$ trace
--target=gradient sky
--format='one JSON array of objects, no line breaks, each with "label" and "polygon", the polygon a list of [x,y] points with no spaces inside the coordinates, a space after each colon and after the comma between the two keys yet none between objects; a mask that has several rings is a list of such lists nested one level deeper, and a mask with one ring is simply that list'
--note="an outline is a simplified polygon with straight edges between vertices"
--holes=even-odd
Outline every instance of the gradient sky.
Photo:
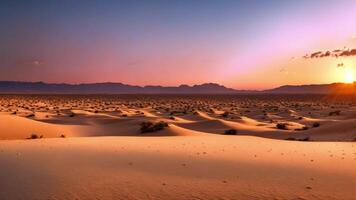
[{"label": "gradient sky", "polygon": [[[260,0],[229,1],[217,0],[212,1],[206,0],[165,0],[91,1],[41,0],[35,1],[1,0],[0,5],[0,80],[36,81],[77,83],[88,82],[120,82],[137,85],[166,85],[195,84],[209,82],[215,82],[238,89],[264,89],[286,84],[302,84],[340,82],[344,81],[345,71],[354,73],[356,62],[355,57],[303,59],[304,55],[319,51],[349,48],[356,48],[356,0],[297,0],[293,1],[279,0],[270,1]],[[344,63],[344,67],[337,67],[337,63]]]}]

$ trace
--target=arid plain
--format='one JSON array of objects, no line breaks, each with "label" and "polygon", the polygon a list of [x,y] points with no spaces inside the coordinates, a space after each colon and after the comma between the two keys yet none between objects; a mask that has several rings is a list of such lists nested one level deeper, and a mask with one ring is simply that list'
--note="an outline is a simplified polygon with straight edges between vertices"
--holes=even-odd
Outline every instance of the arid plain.
[{"label": "arid plain", "polygon": [[337,199],[356,200],[356,96],[351,96],[247,94],[245,95],[0,95],[0,102],[0,186],[0,199],[196,199]]}]

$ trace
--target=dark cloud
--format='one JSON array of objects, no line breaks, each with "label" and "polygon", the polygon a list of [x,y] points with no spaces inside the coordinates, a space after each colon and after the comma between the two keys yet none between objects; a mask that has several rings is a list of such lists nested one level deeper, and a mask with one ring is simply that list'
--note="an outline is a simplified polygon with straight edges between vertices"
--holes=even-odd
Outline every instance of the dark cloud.
[{"label": "dark cloud", "polygon": [[345,50],[335,49],[337,50],[327,51],[320,51],[312,53],[309,56],[308,54],[304,56],[303,57],[303,58],[308,59],[318,58],[331,57],[341,57],[356,56],[356,49],[349,49]]}]

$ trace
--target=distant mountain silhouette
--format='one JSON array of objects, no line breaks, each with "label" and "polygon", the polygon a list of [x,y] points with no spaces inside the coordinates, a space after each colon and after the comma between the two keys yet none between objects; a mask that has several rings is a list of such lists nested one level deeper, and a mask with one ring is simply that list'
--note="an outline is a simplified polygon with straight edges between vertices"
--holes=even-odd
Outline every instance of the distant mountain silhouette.
[{"label": "distant mountain silhouette", "polygon": [[109,82],[105,83],[71,84],[62,83],[60,84],[55,83],[33,82],[3,81],[0,81],[0,93],[6,93],[10,94],[13,93],[18,94],[22,93],[27,94],[226,94],[253,93],[257,94],[261,93],[286,94],[318,94],[341,93],[356,93],[356,83],[352,84],[337,83],[327,84],[303,85],[287,85],[267,90],[260,91],[248,90],[237,90],[214,83],[206,83],[199,85],[187,86],[189,85],[184,85],[168,87],[164,86],[136,86],[120,83],[113,83]]},{"label": "distant mountain silhouette", "polygon": [[109,83],[111,82],[103,83],[77,84],[58,84],[39,82],[28,82],[6,81],[0,81],[0,93],[33,93],[37,94],[41,93],[56,94],[54,93],[63,94],[221,94],[242,93],[247,91],[242,91],[236,90],[214,83],[207,83],[199,85],[190,86],[186,85],[181,85],[177,87],[151,86],[135,86],[119,83]]},{"label": "distant mountain silhouette", "polygon": [[356,83],[347,84],[343,83],[333,83],[331,84],[323,84],[303,85],[287,85],[272,89],[262,91],[265,93],[275,93],[294,94],[322,94],[349,93],[356,93]]}]

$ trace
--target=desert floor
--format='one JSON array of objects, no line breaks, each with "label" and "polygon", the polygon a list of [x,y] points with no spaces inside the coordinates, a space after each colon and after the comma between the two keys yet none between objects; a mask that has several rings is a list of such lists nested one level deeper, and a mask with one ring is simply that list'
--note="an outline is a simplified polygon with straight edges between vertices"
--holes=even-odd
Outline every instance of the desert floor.
[{"label": "desert floor", "polygon": [[[0,95],[0,199],[41,199],[100,199],[104,200],[113,199],[335,199],[356,200],[356,97],[330,97],[314,95],[245,95],[238,96],[224,95],[205,96],[199,95],[76,95]],[[161,130],[144,133],[141,130],[143,122],[157,123],[162,121],[168,125]],[[227,130],[233,130],[233,135],[226,135]]]}]

